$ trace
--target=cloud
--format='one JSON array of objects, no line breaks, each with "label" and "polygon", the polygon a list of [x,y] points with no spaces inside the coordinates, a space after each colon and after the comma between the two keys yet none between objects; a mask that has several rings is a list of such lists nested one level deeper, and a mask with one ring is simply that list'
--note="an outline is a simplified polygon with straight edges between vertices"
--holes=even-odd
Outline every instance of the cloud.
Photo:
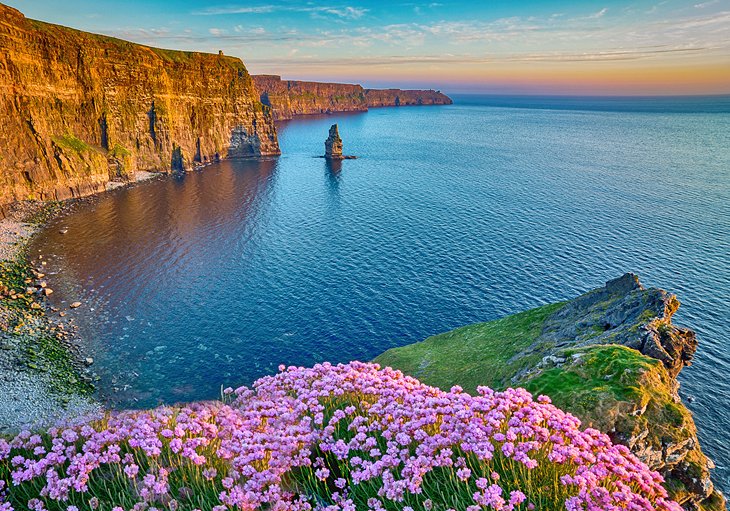
[{"label": "cloud", "polygon": [[311,8],[311,10],[318,12],[322,12],[338,16],[342,18],[353,19],[358,19],[365,15],[368,11],[368,9],[358,8],[349,6],[342,8]]},{"label": "cloud", "polygon": [[[680,53],[691,54],[703,51],[706,48],[656,48],[625,51],[613,51],[590,53],[542,53],[514,54],[499,56],[487,56],[448,54],[432,55],[386,55],[366,57],[351,57],[325,58],[310,56],[306,57],[306,64],[339,67],[367,66],[372,67],[385,67],[397,65],[470,64],[475,65],[522,62],[526,63],[545,62],[549,63],[570,62],[631,61],[648,59],[669,53]],[[280,58],[250,58],[246,62],[257,63],[273,63],[285,65],[302,64],[302,56],[292,59],[286,57]]]},{"label": "cloud", "polygon": [[694,5],[695,8],[701,9],[715,5],[719,3],[719,0],[710,0],[705,2],[697,4]]},{"label": "cloud", "polygon": [[589,19],[599,19],[603,17],[608,11],[608,8],[604,8],[599,11],[595,13],[588,16]]},{"label": "cloud", "polygon": [[312,15],[330,15],[344,19],[357,20],[364,16],[369,10],[364,8],[349,6],[310,6],[263,5],[261,6],[234,6],[212,7],[192,12],[191,14],[202,16],[224,15],[247,14],[267,14],[277,12],[293,12],[308,13]]},{"label": "cloud", "polygon": [[190,14],[197,15],[213,15],[236,14],[262,14],[274,12],[277,8],[272,5],[265,5],[267,6],[249,7],[212,7],[197,11],[194,11]]}]

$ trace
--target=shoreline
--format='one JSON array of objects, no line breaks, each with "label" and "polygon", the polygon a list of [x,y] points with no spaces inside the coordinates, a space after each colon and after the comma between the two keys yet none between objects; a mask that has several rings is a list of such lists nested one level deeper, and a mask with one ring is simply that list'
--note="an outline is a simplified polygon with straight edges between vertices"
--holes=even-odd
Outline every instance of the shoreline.
[{"label": "shoreline", "polygon": [[97,398],[94,383],[96,376],[90,368],[94,361],[85,358],[80,349],[73,319],[66,316],[66,311],[51,307],[44,298],[46,292],[42,262],[35,269],[27,255],[29,244],[48,222],[67,211],[73,205],[116,189],[132,186],[166,174],[137,171],[134,180],[127,182],[109,182],[105,190],[81,197],[59,201],[25,201],[6,205],[6,216],[0,220],[0,397],[0,435],[14,433],[24,429],[44,429],[59,423],[102,412],[105,408]]}]

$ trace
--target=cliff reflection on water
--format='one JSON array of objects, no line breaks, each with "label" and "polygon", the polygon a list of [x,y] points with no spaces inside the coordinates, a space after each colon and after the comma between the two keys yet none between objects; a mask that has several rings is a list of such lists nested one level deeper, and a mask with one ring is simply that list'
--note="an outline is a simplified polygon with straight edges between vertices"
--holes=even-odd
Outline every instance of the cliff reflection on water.
[{"label": "cliff reflection on water", "polygon": [[[683,393],[691,395],[703,446],[718,464],[717,481],[727,490],[730,471],[730,395],[728,341],[724,328],[730,296],[730,137],[730,101],[710,99],[677,107],[677,99],[652,101],[650,109],[629,100],[591,104],[591,100],[527,104],[518,98],[494,105],[494,99],[459,98],[454,106],[371,110],[367,113],[296,120],[281,126],[279,159],[227,161],[183,176],[167,178],[101,196],[49,227],[31,248],[48,259],[53,304],[81,299],[84,305],[68,314],[79,322],[87,353],[95,358],[102,396],[112,404],[125,407],[217,397],[221,386],[247,384],[285,364],[309,365],[322,361],[368,360],[393,346],[411,343],[464,324],[489,320],[545,303],[571,298],[627,271],[638,272],[644,283],[675,291],[683,304],[675,322],[697,329],[700,345],[695,364],[681,372]],[[330,124],[338,122],[346,151],[359,159],[328,163],[320,157]]]},{"label": "cliff reflection on water", "polygon": [[[242,324],[218,310],[212,318],[210,309],[225,309],[246,291],[217,274],[234,270],[239,261],[251,256],[250,247],[265,227],[266,210],[271,204],[269,197],[275,179],[277,160],[229,160],[205,171],[174,176],[130,189],[117,191],[93,201],[93,206],[83,206],[59,223],[69,228],[69,233],[63,236],[58,229],[49,228],[44,236],[44,246],[63,248],[46,253],[54,269],[62,270],[52,278],[57,291],[54,304],[84,296],[84,306],[75,317],[96,361],[95,369],[102,377],[102,393],[113,402],[146,405],[157,403],[163,393],[173,400],[188,399],[192,395],[211,397],[220,385],[209,364],[233,381],[237,364],[261,364],[257,357],[245,352],[221,354],[208,344],[214,331],[228,327],[237,332]],[[133,385],[139,376],[150,380],[142,389]],[[234,344],[239,340],[234,337],[223,341]]]}]

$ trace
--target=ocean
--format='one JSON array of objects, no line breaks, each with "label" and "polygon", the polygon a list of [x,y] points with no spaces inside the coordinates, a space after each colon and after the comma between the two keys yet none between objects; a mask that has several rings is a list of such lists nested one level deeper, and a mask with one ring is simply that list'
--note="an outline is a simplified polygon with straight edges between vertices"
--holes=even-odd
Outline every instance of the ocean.
[{"label": "ocean", "polygon": [[[193,172],[110,192],[76,206],[69,214],[54,221],[34,242],[31,253],[47,260],[52,303],[80,300],[84,305],[71,313],[79,326],[84,349],[94,360],[102,399],[114,407],[137,407],[218,397],[221,386],[249,384],[283,364],[309,365],[323,361],[369,360],[390,347],[404,345],[465,324],[490,320],[546,303],[572,298],[630,270],[640,275],[642,283],[675,292],[683,304],[674,322],[697,330],[700,345],[694,364],[681,373],[682,393],[696,417],[704,449],[718,464],[715,479],[723,490],[730,491],[730,304],[730,97],[680,98],[589,98],[456,96],[454,106],[374,109],[365,113],[304,118],[280,124],[281,158],[227,161]],[[319,157],[330,125],[338,122],[346,151],[359,159],[330,163]]]}]

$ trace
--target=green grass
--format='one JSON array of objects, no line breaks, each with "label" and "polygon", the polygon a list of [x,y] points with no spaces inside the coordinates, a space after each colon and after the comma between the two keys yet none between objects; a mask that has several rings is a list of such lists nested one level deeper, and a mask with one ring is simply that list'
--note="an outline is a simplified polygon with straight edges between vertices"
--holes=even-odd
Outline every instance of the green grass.
[{"label": "green grass", "polygon": [[527,380],[524,386],[534,394],[544,394],[549,396],[555,401],[566,402],[589,396],[597,397],[603,394],[609,394],[617,400],[626,400],[635,398],[640,392],[639,378],[648,371],[654,370],[661,366],[661,362],[643,355],[638,351],[618,345],[598,345],[582,349],[568,350],[560,355],[566,358],[579,357],[576,362],[546,370],[534,378]]},{"label": "green grass", "polygon": [[402,370],[428,384],[447,389],[454,385],[459,385],[469,392],[474,392],[477,386],[484,385],[499,389],[510,386],[510,379],[522,369],[533,365],[539,361],[550,346],[537,347],[529,356],[515,357],[532,345],[541,332],[545,319],[564,306],[563,302],[547,305],[489,322],[471,325],[431,337],[422,342],[389,350],[376,358],[375,362]]},{"label": "green grass", "polygon": [[126,157],[130,156],[131,152],[119,144],[117,143],[108,153],[113,157],[122,160]]},{"label": "green grass", "polygon": [[69,133],[63,135],[54,137],[52,139],[56,144],[64,148],[72,150],[78,153],[85,152],[92,148],[88,144],[74,135]]},{"label": "green grass", "polygon": [[661,362],[628,347],[617,345],[596,345],[583,348],[567,350],[559,354],[567,359],[565,364],[538,372],[518,383],[535,395],[543,394],[549,396],[555,405],[578,416],[589,426],[627,438],[631,437],[648,428],[650,435],[644,440],[660,450],[664,444],[681,442],[694,434],[695,429],[689,410],[683,405],[675,401],[672,379]]}]

